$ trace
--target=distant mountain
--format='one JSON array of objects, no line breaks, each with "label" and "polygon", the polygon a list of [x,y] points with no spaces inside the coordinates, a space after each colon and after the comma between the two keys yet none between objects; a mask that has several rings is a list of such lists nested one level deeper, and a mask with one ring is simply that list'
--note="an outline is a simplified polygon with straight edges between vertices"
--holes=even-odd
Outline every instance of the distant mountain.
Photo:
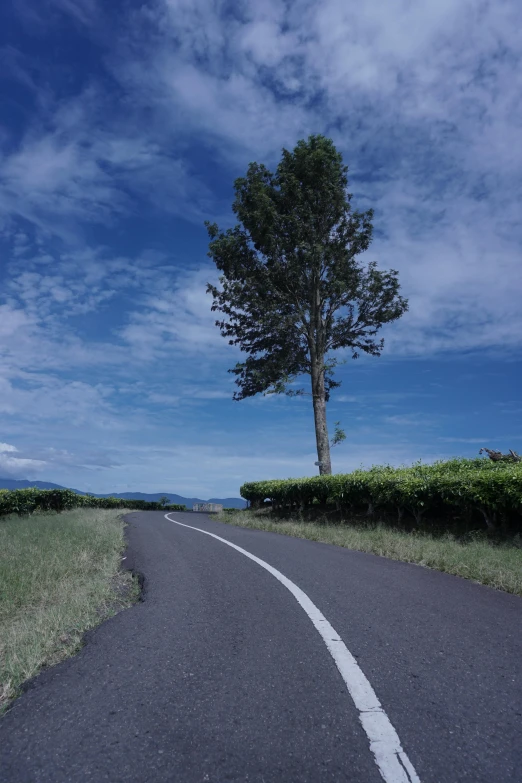
[{"label": "distant mountain", "polygon": [[[111,493],[104,495],[96,495],[96,497],[113,497],[125,499],[139,499],[151,502],[157,502],[160,498],[164,496],[168,497],[171,504],[184,504],[190,509],[194,503],[202,503],[209,502],[222,504],[226,508],[244,508],[246,505],[246,501],[240,498],[227,498],[223,499],[217,498],[210,498],[208,501],[200,498],[187,498],[173,493],[165,492],[147,494],[147,493],[132,492],[124,493]],[[2,481],[0,478],[0,486]]]},{"label": "distant mountain", "polygon": [[[163,496],[168,497],[171,504],[184,504],[190,509],[194,503],[210,502],[223,504],[224,508],[238,508],[242,509],[246,506],[246,502],[240,498],[224,498],[226,499],[212,498],[206,500],[199,498],[187,498],[167,491],[163,492],[150,494],[137,492],[115,493],[102,494],[90,493],[71,488],[74,493],[81,494],[92,494],[96,497],[114,497],[124,499],[139,499],[151,502],[157,502]],[[40,489],[66,489],[66,487],[48,482],[21,480],[17,480],[6,478],[0,478],[0,489],[7,489],[12,490],[32,487],[36,487]]]},{"label": "distant mountain", "polygon": [[[0,478],[0,489],[7,489],[11,490],[28,488],[32,487],[36,487],[40,489],[66,489],[65,487],[49,482],[21,480],[17,480],[6,478]],[[88,494],[75,489],[71,489],[78,494]]]}]

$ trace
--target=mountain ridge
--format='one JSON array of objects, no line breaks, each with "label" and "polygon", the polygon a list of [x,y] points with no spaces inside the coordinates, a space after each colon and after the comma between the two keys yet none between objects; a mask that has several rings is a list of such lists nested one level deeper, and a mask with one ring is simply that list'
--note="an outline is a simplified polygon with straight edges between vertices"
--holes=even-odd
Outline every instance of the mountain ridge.
[{"label": "mountain ridge", "polygon": [[234,508],[244,508],[247,502],[241,498],[211,498],[207,500],[199,498],[189,498],[170,492],[149,493],[133,492],[99,494],[101,493],[89,493],[49,482],[23,480],[19,480],[0,477],[0,489],[23,489],[31,487],[36,487],[40,489],[69,489],[74,492],[82,495],[91,494],[97,497],[114,497],[124,499],[139,499],[151,502],[157,502],[160,498],[164,496],[168,497],[171,504],[184,504],[190,509],[194,503],[203,503],[207,502],[220,503],[225,507]]}]

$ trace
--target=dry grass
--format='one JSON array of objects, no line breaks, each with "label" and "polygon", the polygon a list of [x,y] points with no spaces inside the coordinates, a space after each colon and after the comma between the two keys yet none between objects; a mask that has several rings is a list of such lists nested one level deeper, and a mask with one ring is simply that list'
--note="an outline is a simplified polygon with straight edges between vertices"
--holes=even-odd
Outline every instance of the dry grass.
[{"label": "dry grass", "polygon": [[244,511],[233,514],[223,513],[217,517],[221,521],[244,527],[264,530],[281,534],[332,544],[397,560],[413,563],[469,579],[494,588],[522,596],[522,548],[514,544],[493,544],[481,535],[471,536],[465,541],[460,541],[450,534],[440,537],[435,537],[423,532],[405,532],[378,524],[365,526],[358,525],[276,520],[268,511]]},{"label": "dry grass", "polygon": [[136,580],[128,573],[120,570],[124,540],[123,510],[76,509],[60,514],[37,514],[27,517],[12,516],[0,519],[0,714],[17,694],[22,683],[33,676],[44,666],[51,665],[76,652],[81,646],[83,633],[120,609],[130,605],[137,597],[139,590]]}]

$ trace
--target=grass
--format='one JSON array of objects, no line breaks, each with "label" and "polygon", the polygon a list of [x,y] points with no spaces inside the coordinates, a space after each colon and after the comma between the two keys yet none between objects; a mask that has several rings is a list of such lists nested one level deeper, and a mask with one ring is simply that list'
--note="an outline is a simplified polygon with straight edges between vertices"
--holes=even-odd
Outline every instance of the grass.
[{"label": "grass", "polygon": [[25,517],[12,516],[0,518],[0,715],[18,694],[22,683],[36,674],[42,667],[52,665],[78,651],[81,646],[83,633],[135,601],[139,592],[137,581],[131,574],[120,570],[124,541],[123,510],[89,509],[75,509],[60,514],[43,513]]},{"label": "grass", "polygon": [[231,514],[222,513],[217,517],[220,521],[243,527],[263,530],[300,538],[332,544],[393,559],[417,564],[461,577],[510,593],[522,596],[522,550],[517,542],[494,544],[481,533],[469,534],[465,540],[458,540],[452,535],[433,536],[425,532],[407,532],[379,524],[366,525],[341,523],[342,524],[279,520],[267,510],[257,511],[243,511]]}]

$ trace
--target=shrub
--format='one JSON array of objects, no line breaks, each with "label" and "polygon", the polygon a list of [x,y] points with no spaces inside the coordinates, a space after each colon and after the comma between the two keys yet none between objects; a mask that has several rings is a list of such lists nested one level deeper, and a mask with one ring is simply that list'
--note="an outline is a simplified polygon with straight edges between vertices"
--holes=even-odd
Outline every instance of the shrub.
[{"label": "shrub", "polygon": [[36,488],[29,488],[18,490],[0,490],[0,516],[10,514],[17,514],[22,515],[40,511],[48,511],[61,512],[67,509],[78,507],[113,509],[123,508],[137,510],[160,510],[165,509],[173,511],[184,511],[186,506],[178,504],[164,506],[158,502],[149,502],[142,500],[131,500],[112,497],[98,498],[91,495],[80,495],[66,489],[60,490],[43,490]]},{"label": "shrub", "polygon": [[502,529],[522,533],[522,463],[493,462],[487,458],[443,460],[428,466],[419,462],[410,467],[396,468],[389,466],[376,466],[368,470],[356,470],[351,473],[282,480],[274,480],[244,483],[239,492],[254,507],[259,507],[268,501],[276,510],[307,510],[315,505],[328,506],[341,512],[374,514],[377,510],[385,518],[402,519],[405,514],[411,516],[417,525],[428,520],[445,520],[445,527],[449,528],[457,524],[456,519],[478,519],[490,530]]}]

